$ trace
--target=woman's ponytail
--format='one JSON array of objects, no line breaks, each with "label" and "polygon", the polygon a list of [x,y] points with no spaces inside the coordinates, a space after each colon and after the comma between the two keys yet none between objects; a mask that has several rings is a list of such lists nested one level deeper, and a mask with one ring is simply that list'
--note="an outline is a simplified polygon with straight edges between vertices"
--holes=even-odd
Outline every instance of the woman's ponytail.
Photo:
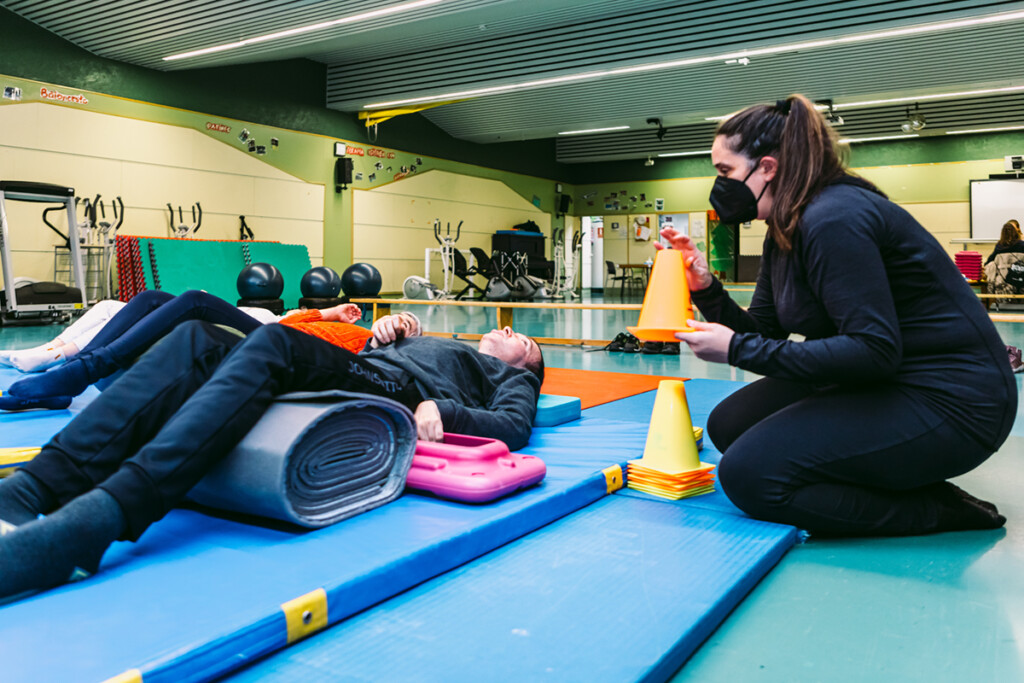
[{"label": "woman's ponytail", "polygon": [[784,251],[792,248],[795,233],[804,209],[822,189],[847,173],[834,131],[806,97],[799,95],[792,95],[774,105],[754,105],[721,122],[715,136],[725,136],[730,149],[756,161],[765,156],[772,156],[778,160],[778,167],[771,184],[773,203],[767,219],[770,237]]}]

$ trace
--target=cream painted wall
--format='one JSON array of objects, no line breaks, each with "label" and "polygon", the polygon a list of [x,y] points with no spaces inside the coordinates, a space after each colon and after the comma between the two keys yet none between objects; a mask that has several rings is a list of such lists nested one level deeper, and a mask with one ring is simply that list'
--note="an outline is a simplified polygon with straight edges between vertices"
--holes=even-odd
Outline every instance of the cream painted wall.
[{"label": "cream painted wall", "polygon": [[[450,223],[453,237],[459,220],[463,223],[457,247],[466,252],[472,247],[480,247],[490,255],[492,233],[532,219],[549,238],[551,233],[551,216],[537,208],[501,181],[468,176],[444,171],[427,171],[372,190],[354,190],[353,195],[354,228],[353,239],[354,262],[370,262],[382,273],[382,292],[401,292],[404,280],[411,275],[424,276],[424,249],[438,247],[433,230],[434,219],[440,219],[443,231]],[[443,278],[439,257],[435,254],[431,257],[430,281],[441,286]],[[546,244],[548,259],[551,252],[551,244]],[[475,280],[482,286],[484,281],[482,277]]]},{"label": "cream painted wall", "polygon": [[[951,257],[966,246],[962,243],[951,243],[952,239],[964,239],[970,237],[970,211],[969,192],[970,180],[988,178],[989,174],[1001,172],[1001,159],[980,161],[892,166],[855,169],[859,174],[873,182],[912,215],[936,238]],[[968,244],[966,248],[982,252],[986,256],[994,249],[994,244]]]},{"label": "cream painted wall", "polygon": [[[186,222],[191,222],[189,207],[198,200],[203,208],[203,222],[197,238],[225,240],[239,239],[239,216],[244,214],[257,239],[307,245],[313,265],[320,265],[323,255],[324,186],[303,181],[264,163],[255,157],[191,129],[60,106],[37,103],[0,106],[0,179],[45,182],[73,187],[80,198],[102,194],[104,202],[120,195],[125,203],[125,220],[120,234],[169,237],[166,203],[183,206]],[[41,222],[42,203],[7,202],[15,275],[47,280],[53,278],[53,247],[62,241]],[[65,216],[50,215],[61,230],[67,229]]]}]

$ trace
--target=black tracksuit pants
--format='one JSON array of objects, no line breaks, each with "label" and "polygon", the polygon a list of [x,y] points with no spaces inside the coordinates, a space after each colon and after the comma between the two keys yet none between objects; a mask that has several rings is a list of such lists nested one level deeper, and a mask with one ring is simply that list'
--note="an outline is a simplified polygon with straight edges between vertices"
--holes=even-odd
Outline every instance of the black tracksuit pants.
[{"label": "black tracksuit pants", "polygon": [[319,339],[281,325],[264,325],[244,339],[206,322],[193,321],[182,324],[145,354],[139,361],[59,432],[24,469],[48,487],[61,505],[94,488],[103,488],[121,504],[127,519],[126,540],[136,540],[148,525],[164,516],[255,425],[277,395],[293,391],[345,390],[389,397],[413,409],[423,399],[408,378],[385,374],[354,354]]},{"label": "black tracksuit pants", "polygon": [[[745,386],[721,402],[709,416],[708,435],[722,454],[718,477],[724,492],[737,506],[753,517],[792,525],[823,535],[915,535],[941,530],[942,498],[932,485],[972,470],[994,451],[957,428],[956,424],[907,390],[894,386],[819,389],[804,383],[765,378]],[[1010,426],[1016,404],[1006,406]]]}]

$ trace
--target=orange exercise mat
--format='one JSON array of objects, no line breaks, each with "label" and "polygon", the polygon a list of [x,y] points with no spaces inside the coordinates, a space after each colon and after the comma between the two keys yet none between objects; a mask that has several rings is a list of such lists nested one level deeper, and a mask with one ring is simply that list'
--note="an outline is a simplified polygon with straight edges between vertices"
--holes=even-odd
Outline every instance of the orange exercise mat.
[{"label": "orange exercise mat", "polygon": [[580,398],[583,409],[657,389],[660,381],[668,379],[677,380],[686,378],[636,374],[546,367],[542,393],[560,396],[571,396]]}]

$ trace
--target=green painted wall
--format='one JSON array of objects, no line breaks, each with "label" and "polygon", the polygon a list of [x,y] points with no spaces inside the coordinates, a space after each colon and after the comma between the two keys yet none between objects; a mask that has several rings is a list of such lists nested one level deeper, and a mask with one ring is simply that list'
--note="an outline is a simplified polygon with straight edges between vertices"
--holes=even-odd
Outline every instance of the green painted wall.
[{"label": "green painted wall", "polygon": [[[905,203],[961,202],[969,200],[969,179],[982,179],[1003,172],[1003,156],[1024,152],[1024,131],[991,134],[945,136],[887,143],[866,143],[852,146],[849,163],[852,169],[877,183],[895,201]],[[641,160],[588,165],[574,175],[574,213],[578,215],[600,215],[651,212],[653,199],[664,198],[664,213],[702,211],[710,208],[707,197],[713,182],[714,171],[708,156],[673,160],[658,160],[653,167],[646,167]]]}]

